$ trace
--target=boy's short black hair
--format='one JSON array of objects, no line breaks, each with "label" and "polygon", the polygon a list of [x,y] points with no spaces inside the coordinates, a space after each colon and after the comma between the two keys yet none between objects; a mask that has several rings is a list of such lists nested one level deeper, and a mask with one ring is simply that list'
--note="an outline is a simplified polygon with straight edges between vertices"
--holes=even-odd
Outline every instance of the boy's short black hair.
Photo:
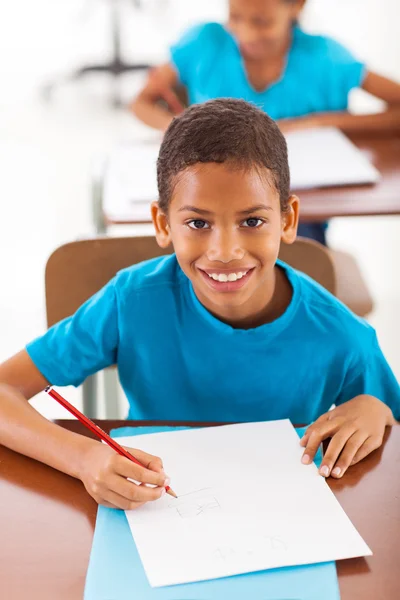
[{"label": "boy's short black hair", "polygon": [[279,195],[281,211],[287,210],[287,202],[290,195],[290,179],[286,141],[278,126],[269,116],[254,105],[242,100],[225,98],[213,100],[191,106],[180,115],[173,119],[166,132],[161,146],[157,163],[157,176],[160,208],[166,213],[170,203],[177,175],[189,167],[199,163],[229,163],[235,168],[252,169],[268,169]]}]

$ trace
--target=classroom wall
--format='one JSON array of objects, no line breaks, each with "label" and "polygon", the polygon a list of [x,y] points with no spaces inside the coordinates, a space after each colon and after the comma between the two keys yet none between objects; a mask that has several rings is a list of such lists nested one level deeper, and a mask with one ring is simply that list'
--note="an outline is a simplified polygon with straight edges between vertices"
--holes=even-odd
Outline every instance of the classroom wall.
[{"label": "classroom wall", "polygon": [[[2,94],[0,98],[0,106],[36,89],[39,80],[47,80],[49,73],[60,73],[85,59],[95,60],[109,51],[109,31],[110,1],[69,0],[69,2],[55,2],[51,0],[14,0],[2,3],[0,10],[0,64],[2,76]],[[311,31],[324,32],[337,38],[366,60],[371,66],[390,76],[400,78],[400,38],[398,31],[400,8],[398,0],[308,0],[303,19],[304,26]],[[143,10],[133,11],[133,3],[122,0],[122,23],[124,34],[124,49],[127,56],[157,61],[167,56],[166,48],[188,25],[204,20],[224,20],[226,12],[226,0],[142,0]]]}]

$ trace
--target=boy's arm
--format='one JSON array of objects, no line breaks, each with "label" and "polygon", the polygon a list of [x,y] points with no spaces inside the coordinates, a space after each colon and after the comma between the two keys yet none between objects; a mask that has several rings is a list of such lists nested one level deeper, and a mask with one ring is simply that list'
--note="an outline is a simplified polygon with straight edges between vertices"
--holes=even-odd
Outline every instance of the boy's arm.
[{"label": "boy's arm", "polygon": [[[142,121],[146,124],[162,131],[165,131],[175,115],[179,114],[185,109],[174,90],[179,83],[179,79],[176,71],[171,64],[165,64],[150,71],[149,75],[144,87],[130,105],[130,110]],[[161,105],[160,100],[165,103],[166,109]]]},{"label": "boy's arm", "polygon": [[46,419],[31,406],[28,400],[40,392],[49,384],[31,360],[25,349],[0,365],[0,443],[18,452],[45,463],[74,477],[79,477],[82,456],[95,442],[86,437],[72,433],[52,423]]},{"label": "boy's arm", "polygon": [[[27,352],[23,350],[8,360],[0,366],[0,444],[20,453],[42,462],[73,477],[81,479],[87,490],[97,502],[113,507],[129,509],[135,508],[146,501],[157,499],[163,493],[165,478],[160,459],[139,451],[130,451],[148,468],[142,468],[116,453],[109,447],[85,436],[70,432],[47,420],[30,405],[28,400],[46,387],[49,383],[36,367]],[[128,477],[135,480],[153,484],[156,488],[135,485],[128,481]]]},{"label": "boy's arm", "polygon": [[362,89],[380,99],[384,100],[387,105],[387,109],[381,113],[362,115],[355,115],[345,112],[318,113],[297,119],[284,119],[278,122],[280,127],[283,132],[288,132],[292,130],[326,126],[331,126],[336,127],[347,133],[360,131],[369,132],[400,131],[400,85],[394,81],[372,72],[368,72],[362,85]]}]

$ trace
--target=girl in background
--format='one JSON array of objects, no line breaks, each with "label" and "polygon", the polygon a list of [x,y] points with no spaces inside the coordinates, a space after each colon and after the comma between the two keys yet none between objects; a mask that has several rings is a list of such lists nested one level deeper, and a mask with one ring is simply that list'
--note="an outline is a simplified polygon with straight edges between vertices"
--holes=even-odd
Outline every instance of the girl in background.
[{"label": "girl in background", "polygon": [[[328,37],[306,34],[297,23],[306,0],[230,0],[227,24],[207,23],[190,28],[171,49],[169,62],[152,70],[144,87],[132,103],[131,108],[135,115],[145,123],[164,132],[174,116],[183,111],[184,107],[176,92],[177,88],[185,86],[189,104],[199,103],[220,97],[240,98],[252,102],[277,121],[282,131],[321,126],[335,126],[346,132],[400,128],[400,85],[371,71],[339,43]],[[387,103],[386,111],[378,114],[364,115],[353,115],[348,112],[348,98],[350,90],[359,87]],[[308,223],[299,225],[298,233],[325,244],[326,223]]]}]

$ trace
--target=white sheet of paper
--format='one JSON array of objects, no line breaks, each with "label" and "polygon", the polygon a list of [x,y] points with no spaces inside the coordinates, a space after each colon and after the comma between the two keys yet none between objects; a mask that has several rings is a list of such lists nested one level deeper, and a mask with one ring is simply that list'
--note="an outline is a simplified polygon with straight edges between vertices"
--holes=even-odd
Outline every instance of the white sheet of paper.
[{"label": "white sheet of paper", "polygon": [[251,423],[119,438],[119,443],[163,457],[165,471],[172,477],[171,484],[179,499],[166,495],[133,511],[126,511],[127,518],[150,584],[155,587],[210,579],[278,567],[316,563],[372,554],[346,515],[315,466],[301,464],[302,451],[297,434],[288,419],[271,422]]},{"label": "white sheet of paper", "polygon": [[[378,171],[345,135],[335,128],[318,128],[310,130],[296,131],[286,135],[291,173],[291,188],[297,190],[319,187],[372,183],[378,181],[380,176]],[[156,165],[159,149],[159,141],[143,143],[127,143],[116,147],[109,156],[104,178],[104,210],[107,216],[115,220],[128,221],[132,220],[143,221],[150,221],[150,203],[158,198],[156,175]]]},{"label": "white sheet of paper", "polygon": [[149,143],[125,144],[116,147],[110,155],[107,163],[104,178],[103,199],[105,215],[116,220],[127,221],[131,220],[150,221],[150,203],[158,198],[156,170],[156,165],[160,144],[156,142]]},{"label": "white sheet of paper", "polygon": [[374,183],[379,180],[380,174],[362,153],[340,130],[329,127],[302,130],[291,132],[286,135],[288,150],[291,181],[291,189],[296,190],[323,187]]}]

